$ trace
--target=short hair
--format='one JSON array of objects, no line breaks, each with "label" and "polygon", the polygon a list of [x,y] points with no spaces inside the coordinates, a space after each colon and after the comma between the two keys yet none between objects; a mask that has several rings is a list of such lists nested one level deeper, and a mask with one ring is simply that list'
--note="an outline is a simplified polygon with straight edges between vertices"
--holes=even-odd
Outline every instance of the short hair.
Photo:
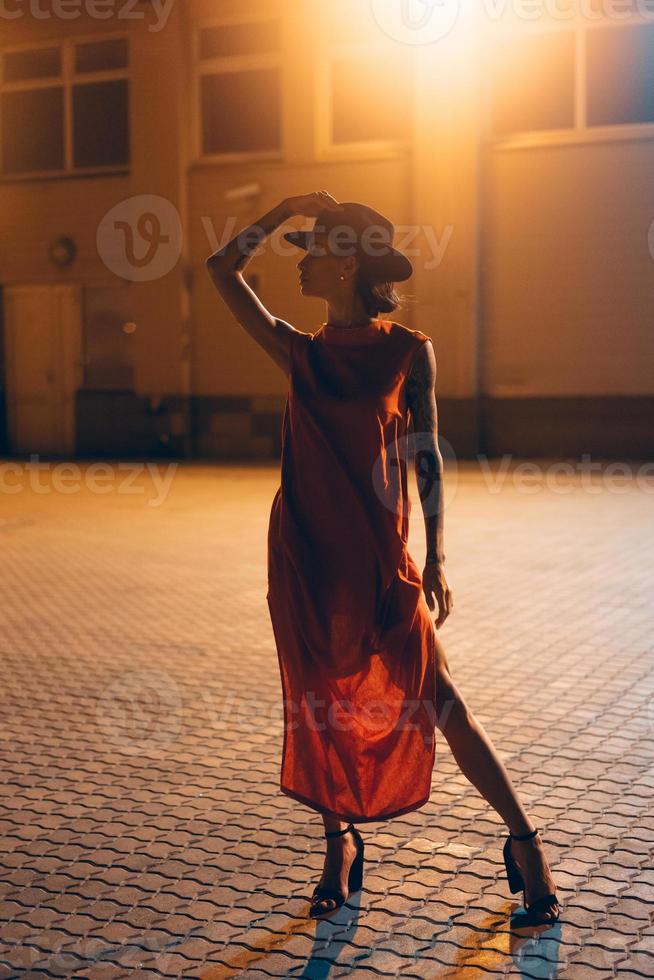
[{"label": "short hair", "polygon": [[370,282],[363,274],[359,272],[356,288],[368,316],[376,317],[380,313],[391,313],[401,306],[403,297],[398,294],[393,281]]}]

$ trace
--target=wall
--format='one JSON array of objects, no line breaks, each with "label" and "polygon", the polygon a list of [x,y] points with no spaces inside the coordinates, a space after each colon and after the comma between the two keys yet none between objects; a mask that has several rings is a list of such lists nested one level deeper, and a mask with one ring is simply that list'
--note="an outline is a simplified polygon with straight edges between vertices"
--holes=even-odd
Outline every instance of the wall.
[{"label": "wall", "polygon": [[651,421],[654,403],[654,258],[648,248],[648,229],[654,217],[654,139],[492,151],[488,153],[485,211],[483,322],[483,391],[488,397],[487,419],[489,448],[504,452],[511,446],[540,446],[544,452],[588,452],[640,456],[654,452]]},{"label": "wall", "polygon": [[654,258],[648,250],[648,229],[654,217],[654,140],[650,140],[494,152],[490,154],[485,260],[487,285],[484,297],[485,391],[492,395],[629,395],[654,394],[654,329]]},{"label": "wall", "polygon": [[[0,180],[0,233],[6,245],[0,253],[0,284],[76,281],[85,285],[125,284],[124,280],[109,270],[98,253],[95,233],[106,211],[133,195],[158,194],[172,202],[184,219],[188,144],[185,133],[187,78],[187,31],[180,3],[173,6],[166,29],[155,33],[148,29],[153,20],[99,20],[84,15],[73,21],[24,17],[10,23],[0,21],[0,43],[8,45],[119,32],[129,34],[132,66],[139,66],[130,77],[130,127],[131,165],[129,175]],[[137,327],[135,338],[135,389],[133,393],[79,392],[77,401],[79,454],[123,451],[129,453],[184,452],[190,384],[185,289],[187,268],[185,251],[174,270],[152,282],[129,282]],[[74,265],[62,270],[50,263],[48,246],[63,233],[75,239],[78,251]]]},{"label": "wall", "polygon": [[[411,300],[394,318],[433,337],[438,361],[437,390],[441,431],[461,456],[483,451],[525,453],[593,452],[649,454],[654,451],[651,432],[654,263],[647,248],[647,232],[654,213],[654,140],[639,140],[508,150],[482,146],[482,100],[476,42],[440,47],[437,60],[428,48],[416,55],[415,139],[410,147],[351,156],[329,152],[324,143],[326,105],[319,44],[326,36],[329,7],[300,0],[284,0],[284,159],[215,165],[195,161],[193,35],[196,22],[217,13],[215,0],[195,0],[174,6],[166,29],[152,34],[144,23],[128,25],[136,71],[131,82],[132,167],[129,176],[0,182],[0,233],[7,244],[0,253],[0,283],[67,281],[100,284],[118,281],[97,256],[96,226],[109,208],[133,194],[160,194],[175,204],[184,224],[182,255],[174,270],[151,283],[132,283],[137,323],[135,392],[115,398],[80,396],[80,452],[120,451],[274,456],[278,451],[286,379],[226,310],[207,276],[203,261],[212,249],[209,233],[237,232],[286,196],[325,187],[342,200],[365,200],[390,216],[398,227],[418,229],[415,277],[399,288]],[[303,254],[284,243],[285,256],[268,249],[247,268],[260,277],[259,296],[272,312],[303,330],[314,330],[324,316],[324,303],[300,296],[296,266]],[[0,21],[0,44],[116,30],[116,21]],[[47,257],[51,240],[66,233],[78,242],[78,257],[71,270],[57,271]],[[426,267],[431,247],[420,230],[428,226],[440,241],[452,230],[440,264]],[[227,189],[258,182],[262,193],[237,207],[224,200]],[[236,12],[243,6],[230,1],[219,8]],[[291,225],[308,228],[310,221],[295,218]],[[271,11],[270,2],[248,5]]]}]

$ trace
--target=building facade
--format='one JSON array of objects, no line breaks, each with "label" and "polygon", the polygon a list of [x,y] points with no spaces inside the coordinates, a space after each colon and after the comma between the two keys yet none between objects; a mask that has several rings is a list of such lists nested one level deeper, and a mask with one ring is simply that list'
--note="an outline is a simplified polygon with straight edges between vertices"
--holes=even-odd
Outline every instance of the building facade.
[{"label": "building facade", "polygon": [[[396,244],[411,256],[416,274],[399,288],[406,302],[392,317],[433,337],[438,363],[437,393],[441,434],[455,454],[652,456],[654,375],[654,3],[622,1],[619,16],[602,0],[548,6],[534,19],[534,4],[454,4],[453,24],[435,25],[407,5],[361,0],[152,0],[7,2],[0,17],[0,205],[2,314],[0,450],[4,455],[274,457],[279,453],[286,378],[225,309],[203,266],[207,255],[287,196],[326,188],[339,200],[365,201],[389,216],[398,229]],[[300,295],[296,266],[303,254],[282,241],[280,228],[248,266],[246,278],[272,313],[309,332],[323,320],[324,303]]]}]

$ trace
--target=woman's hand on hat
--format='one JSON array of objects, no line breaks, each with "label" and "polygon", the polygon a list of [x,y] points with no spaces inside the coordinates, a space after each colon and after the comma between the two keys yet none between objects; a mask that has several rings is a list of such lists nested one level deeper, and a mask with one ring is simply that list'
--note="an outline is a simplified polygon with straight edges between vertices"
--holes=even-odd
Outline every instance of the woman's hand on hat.
[{"label": "woman's hand on hat", "polygon": [[292,215],[311,217],[316,217],[321,211],[328,210],[342,210],[344,206],[325,190],[287,198],[285,202]]}]

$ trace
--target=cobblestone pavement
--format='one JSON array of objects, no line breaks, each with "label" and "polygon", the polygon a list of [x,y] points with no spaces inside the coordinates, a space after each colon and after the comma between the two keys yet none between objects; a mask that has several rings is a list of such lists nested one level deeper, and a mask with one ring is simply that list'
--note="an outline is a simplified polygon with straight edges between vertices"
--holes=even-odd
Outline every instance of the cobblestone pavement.
[{"label": "cobblestone pavement", "polygon": [[[457,683],[500,751],[544,839],[563,905],[560,923],[538,930],[510,929],[510,913],[523,898],[509,893],[500,856],[506,828],[459,771],[440,732],[430,802],[417,812],[364,827],[367,863],[364,887],[330,922],[307,919],[308,897],[322,866],[324,843],[319,815],[278,792],[282,696],[266,600],[266,532],[270,505],[279,482],[278,465],[179,464],[166,490],[155,486],[170,464],[160,462],[137,473],[129,462],[103,482],[87,463],[65,475],[52,464],[41,472],[2,469],[0,536],[3,767],[0,977],[144,978],[405,977],[641,978],[654,976],[654,661],[652,635],[654,477],[585,479],[540,461],[519,487],[515,460],[508,472],[467,462],[447,476],[446,549],[456,609],[440,633]],[[425,555],[422,519],[413,482],[410,551],[419,563]]]}]

